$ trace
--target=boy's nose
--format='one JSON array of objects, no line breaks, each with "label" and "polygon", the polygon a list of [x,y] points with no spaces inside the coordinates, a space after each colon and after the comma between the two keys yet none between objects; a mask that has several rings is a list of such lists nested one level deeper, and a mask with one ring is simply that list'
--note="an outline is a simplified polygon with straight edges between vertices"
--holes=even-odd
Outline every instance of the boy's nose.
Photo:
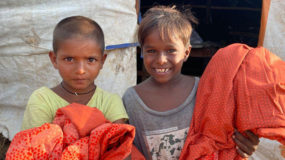
[{"label": "boy's nose", "polygon": [[78,74],[84,74],[86,72],[85,67],[83,62],[79,62],[77,65],[76,72]]}]

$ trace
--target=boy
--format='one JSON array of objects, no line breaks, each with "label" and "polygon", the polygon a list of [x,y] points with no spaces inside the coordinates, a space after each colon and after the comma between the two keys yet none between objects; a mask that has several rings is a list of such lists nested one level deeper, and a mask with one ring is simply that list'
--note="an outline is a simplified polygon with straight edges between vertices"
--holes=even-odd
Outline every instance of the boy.
[{"label": "boy", "polygon": [[45,123],[51,123],[55,116],[56,110],[74,102],[93,107],[95,107],[102,111],[105,117],[112,122],[117,123],[123,123],[128,118],[121,99],[118,95],[107,92],[98,87],[93,83],[102,68],[107,55],[104,52],[105,45],[103,32],[100,26],[94,21],[88,18],[81,16],[72,16],[61,20],[55,27],[53,35],[53,50],[49,54],[50,59],[55,69],[57,69],[62,79],[62,82],[53,88],[42,87],[34,91],[29,100],[25,112],[22,127],[23,130],[40,126]]}]

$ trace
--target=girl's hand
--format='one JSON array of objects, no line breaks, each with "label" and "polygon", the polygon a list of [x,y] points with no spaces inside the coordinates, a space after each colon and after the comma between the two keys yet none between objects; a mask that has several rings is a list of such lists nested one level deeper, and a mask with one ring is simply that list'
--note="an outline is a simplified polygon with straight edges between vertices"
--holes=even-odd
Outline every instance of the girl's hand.
[{"label": "girl's hand", "polygon": [[259,143],[259,137],[250,131],[248,130],[244,132],[247,136],[248,137],[243,136],[240,132],[236,131],[235,132],[233,136],[233,140],[235,141],[236,145],[237,151],[241,157],[246,158],[253,154],[257,148]]}]

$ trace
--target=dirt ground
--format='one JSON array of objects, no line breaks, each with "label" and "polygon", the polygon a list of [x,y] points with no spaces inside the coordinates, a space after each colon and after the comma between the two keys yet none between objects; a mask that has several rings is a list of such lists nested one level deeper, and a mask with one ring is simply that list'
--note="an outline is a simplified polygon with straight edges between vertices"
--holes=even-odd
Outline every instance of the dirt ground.
[{"label": "dirt ground", "polygon": [[10,141],[7,139],[0,133],[0,160],[5,160],[5,156],[7,151],[10,144]]}]

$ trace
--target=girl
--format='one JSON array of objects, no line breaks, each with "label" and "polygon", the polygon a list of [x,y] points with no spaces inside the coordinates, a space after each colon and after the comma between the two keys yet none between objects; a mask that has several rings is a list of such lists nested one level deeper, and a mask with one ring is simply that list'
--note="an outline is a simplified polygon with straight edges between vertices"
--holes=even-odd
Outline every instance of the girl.
[{"label": "girl", "polygon": [[[150,77],[142,83],[128,89],[123,96],[123,101],[129,116],[129,123],[136,127],[136,135],[134,143],[138,149],[142,152],[147,159],[178,159],[186,138],[192,116],[195,103],[195,97],[199,81],[198,77],[187,76],[181,74],[181,69],[183,64],[189,56],[191,48],[190,39],[192,28],[188,18],[193,19],[172,8],[161,6],[152,8],[146,12],[141,22],[138,32],[138,37],[141,47],[143,55],[144,65]],[[245,138],[238,132],[235,137],[240,155],[244,157],[251,154],[255,149],[258,142],[258,137],[247,131],[249,139]]]}]

